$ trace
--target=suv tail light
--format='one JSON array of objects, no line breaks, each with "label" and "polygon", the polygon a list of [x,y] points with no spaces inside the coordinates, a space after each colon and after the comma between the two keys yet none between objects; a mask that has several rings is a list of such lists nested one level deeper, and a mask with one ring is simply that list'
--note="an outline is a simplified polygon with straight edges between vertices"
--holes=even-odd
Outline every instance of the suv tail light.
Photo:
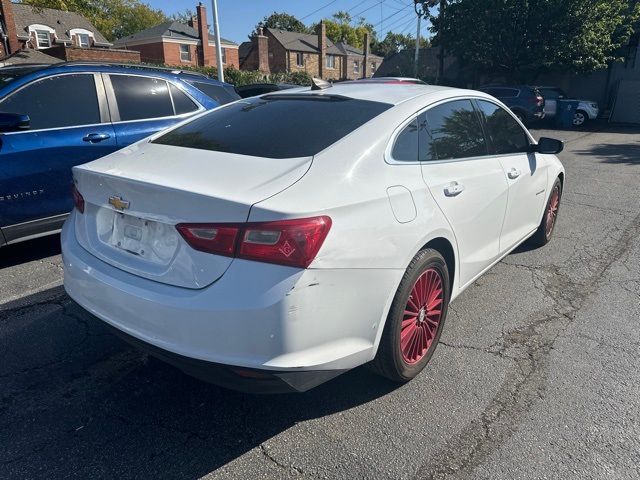
[{"label": "suv tail light", "polygon": [[534,98],[533,96],[530,101],[537,106],[542,106],[544,101],[544,99],[541,95],[537,94]]},{"label": "suv tail light", "polygon": [[77,189],[75,184],[73,184],[72,187],[72,194],[75,208],[81,213],[84,213],[85,206],[85,202],[83,197]]},{"label": "suv tail light", "polygon": [[180,224],[176,226],[177,230],[191,247],[197,250],[220,255],[302,268],[307,268],[315,258],[331,227],[331,218],[326,215],[311,218],[238,224]]}]

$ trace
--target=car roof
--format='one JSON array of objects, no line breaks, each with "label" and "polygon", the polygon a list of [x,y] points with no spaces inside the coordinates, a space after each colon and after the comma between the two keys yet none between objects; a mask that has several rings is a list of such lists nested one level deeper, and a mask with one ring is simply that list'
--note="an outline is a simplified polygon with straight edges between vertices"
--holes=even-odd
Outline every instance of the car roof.
[{"label": "car roof", "polygon": [[[453,96],[489,96],[480,92],[449,87],[417,84],[406,82],[397,83],[361,82],[341,82],[324,89],[314,90],[296,91],[295,96],[308,95],[318,95],[337,96],[362,100],[382,102],[396,105],[421,96],[440,94],[444,97]],[[292,95],[290,91],[284,90],[265,94],[269,96]]]},{"label": "car roof", "polygon": [[178,76],[187,80],[218,84],[221,85],[225,84],[202,73],[174,68],[135,64],[126,64],[103,62],[91,62],[75,61],[53,64],[34,64],[15,66],[6,66],[0,68],[0,73],[5,72],[14,72],[22,70],[26,73],[37,72],[57,73],[66,72],[80,72],[132,73],[147,74],[168,78]]}]

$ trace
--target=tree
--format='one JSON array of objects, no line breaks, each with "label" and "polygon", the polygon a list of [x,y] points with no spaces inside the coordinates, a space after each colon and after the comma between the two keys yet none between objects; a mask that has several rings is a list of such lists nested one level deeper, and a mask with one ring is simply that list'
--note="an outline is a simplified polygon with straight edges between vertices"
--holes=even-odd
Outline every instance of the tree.
[{"label": "tree", "polygon": [[[377,55],[385,57],[402,50],[415,49],[415,38],[409,34],[405,34],[390,32],[388,32],[383,40],[372,45],[372,52]],[[420,48],[427,48],[429,44],[428,40],[421,36],[420,43]]]},{"label": "tree", "polygon": [[433,44],[443,44],[446,51],[455,55],[465,64],[474,66],[479,71],[501,76],[513,81],[534,81],[537,75],[550,69],[569,70],[581,73],[587,73],[600,68],[617,59],[616,50],[628,40],[640,9],[636,1],[622,0],[483,0],[448,0],[443,22],[432,16],[432,30],[436,35]]},{"label": "tree", "polygon": [[39,8],[50,8],[79,13],[85,17],[110,41],[120,38],[159,24],[168,19],[161,10],[154,9],[138,0],[93,0],[89,2],[85,0],[23,0],[23,3]]},{"label": "tree", "polygon": [[170,16],[170,19],[186,24],[194,17],[196,16],[196,13],[192,10],[188,8],[187,8],[183,10],[183,11],[175,13]]},{"label": "tree", "polygon": [[252,34],[255,35],[258,33],[260,28],[271,28],[280,30],[304,33],[310,33],[308,28],[299,20],[291,14],[274,12],[270,15],[264,17],[262,21],[258,22]]},{"label": "tree", "polygon": [[[375,43],[376,37],[374,26],[369,23],[362,17],[358,19],[355,26],[352,25],[353,19],[348,12],[340,11],[334,14],[331,18],[323,20],[326,28],[326,35],[332,42],[344,42],[355,47],[363,49],[364,45],[364,34],[369,33],[370,42]],[[317,23],[309,29],[316,31],[318,27]]]}]

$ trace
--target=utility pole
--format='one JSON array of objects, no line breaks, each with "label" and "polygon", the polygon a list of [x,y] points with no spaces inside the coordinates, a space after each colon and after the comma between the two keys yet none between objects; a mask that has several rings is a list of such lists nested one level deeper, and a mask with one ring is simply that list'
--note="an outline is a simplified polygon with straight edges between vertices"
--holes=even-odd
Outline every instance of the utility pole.
[{"label": "utility pole", "polygon": [[421,17],[419,14],[417,17],[417,31],[415,48],[414,63],[414,78],[418,78],[419,51],[420,44],[421,26]]},{"label": "utility pole", "polygon": [[417,16],[417,30],[415,50],[414,61],[414,77],[418,79],[419,65],[419,54],[421,35],[421,18],[428,18],[429,14],[429,8],[437,4],[439,0],[414,0],[414,9]]},{"label": "utility pole", "polygon": [[440,0],[439,17],[439,48],[440,46],[439,58],[438,75],[436,83],[438,84],[442,79],[444,75],[444,63],[445,55],[444,42],[443,37],[444,39],[443,31],[445,19],[446,0]]},{"label": "utility pole", "polygon": [[219,25],[217,4],[217,0],[212,0],[214,32],[216,45],[216,51],[217,63],[218,77],[219,81],[224,82],[224,74],[222,58],[222,49],[221,45]]}]

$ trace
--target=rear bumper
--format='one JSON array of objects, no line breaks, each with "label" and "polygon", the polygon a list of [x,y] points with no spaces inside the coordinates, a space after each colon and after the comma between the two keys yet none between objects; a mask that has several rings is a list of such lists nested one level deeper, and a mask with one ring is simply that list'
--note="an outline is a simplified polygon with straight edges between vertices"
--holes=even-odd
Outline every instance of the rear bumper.
[{"label": "rear bumper", "polygon": [[[230,366],[264,371],[295,390],[304,390],[373,358],[391,300],[403,271],[383,269],[304,270],[235,259],[225,274],[211,286],[198,290],[170,286],[135,276],[114,267],[93,256],[78,244],[70,221],[65,224],[61,235],[64,270],[64,286],[70,297],[88,311],[151,352],[197,377],[229,385],[229,381],[216,381],[222,369],[228,374]],[[235,387],[235,375],[229,386]]]}]

